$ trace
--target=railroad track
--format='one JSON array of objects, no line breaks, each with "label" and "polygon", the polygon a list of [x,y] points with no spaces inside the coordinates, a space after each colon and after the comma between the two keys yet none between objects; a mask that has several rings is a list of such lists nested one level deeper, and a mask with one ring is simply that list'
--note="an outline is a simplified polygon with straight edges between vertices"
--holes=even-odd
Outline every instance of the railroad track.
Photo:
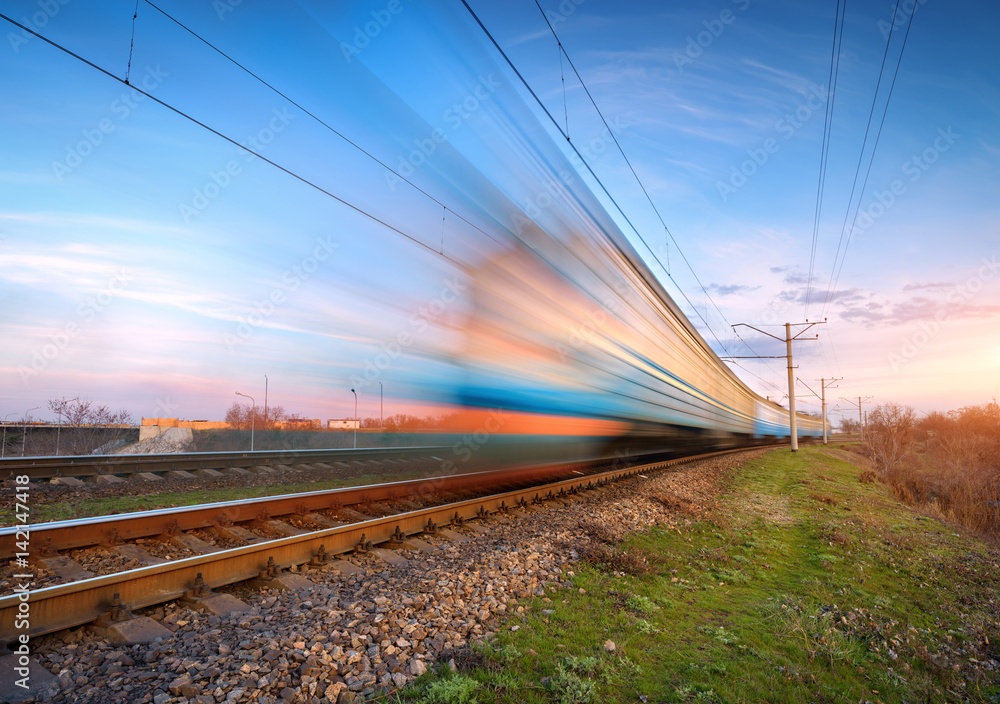
[{"label": "railroad track", "polygon": [[170,472],[198,472],[202,471],[226,473],[260,467],[267,468],[292,467],[299,465],[318,466],[332,469],[353,463],[411,463],[431,460],[439,463],[452,452],[452,447],[436,446],[421,447],[262,451],[248,452],[211,452],[138,455],[103,455],[0,458],[0,480],[8,480],[15,476],[27,476],[31,482],[68,477],[76,478],[121,477],[151,475],[157,477]]},{"label": "railroad track", "polygon": [[[201,526],[231,531],[239,521],[274,523],[282,516],[321,516],[319,510],[341,510],[351,503],[362,506],[394,501],[396,508],[433,503],[376,518],[358,514],[354,522],[251,543],[109,575],[99,576],[29,591],[26,600],[16,595],[0,597],[0,643],[7,642],[26,632],[31,637],[93,622],[100,618],[195,595],[205,596],[212,589],[258,577],[273,578],[279,571],[308,563],[320,565],[346,552],[371,550],[374,546],[483,519],[543,501],[562,498],[624,478],[741,450],[727,451],[603,470],[576,464],[526,468],[514,471],[468,474],[286,496],[37,525],[31,528],[31,545],[39,551],[46,545],[50,551],[151,536],[166,536],[169,540]],[[10,558],[16,547],[16,530],[4,529],[0,531],[0,555]],[[15,628],[15,616],[30,611],[29,629]]]}]

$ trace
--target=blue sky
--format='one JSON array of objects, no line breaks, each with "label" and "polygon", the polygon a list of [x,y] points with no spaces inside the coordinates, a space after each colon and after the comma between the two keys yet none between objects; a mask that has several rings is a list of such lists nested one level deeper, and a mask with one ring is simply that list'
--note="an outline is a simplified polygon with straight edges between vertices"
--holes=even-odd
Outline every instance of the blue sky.
[{"label": "blue sky", "polygon": [[[863,213],[834,286],[831,275],[894,6],[849,3],[845,19],[814,277],[817,299],[805,304],[836,2],[541,2],[553,26],[707,295],[688,269],[615,146],[533,2],[469,3],[657,255],[667,274],[588,174],[576,170],[568,146],[459,1],[425,7],[409,2],[325,3],[163,2],[157,6],[285,94],[278,95],[143,1],[132,38],[134,2],[0,2],[0,11],[103,68],[232,139],[235,145],[6,22],[0,47],[2,158],[0,168],[1,413],[15,415],[59,396],[89,398],[148,417],[220,418],[240,390],[262,400],[265,373],[272,403],[313,418],[352,415],[351,386],[359,386],[361,415],[378,413],[378,381],[384,382],[389,412],[411,407],[407,395],[432,400],[434,380],[449,378],[445,358],[469,305],[468,268],[510,239],[511,212],[539,205],[539,222],[558,232],[573,208],[585,208],[624,233],[717,352],[752,354],[730,331],[730,324],[769,325],[828,317],[819,340],[797,346],[800,378],[845,377],[832,396],[868,396],[940,411],[990,400],[1000,383],[1000,198],[1000,88],[995,38],[1000,10],[985,3],[923,2],[915,13],[866,188],[854,195]],[[774,398],[785,392],[783,360],[740,360],[734,368],[751,387]],[[893,32],[875,113],[877,127],[909,18],[905,11]],[[741,332],[759,354],[781,354],[781,345]],[[574,192],[574,207],[548,207],[548,193]],[[424,192],[398,180],[371,157],[391,166]],[[243,143],[297,177],[239,149]]]}]

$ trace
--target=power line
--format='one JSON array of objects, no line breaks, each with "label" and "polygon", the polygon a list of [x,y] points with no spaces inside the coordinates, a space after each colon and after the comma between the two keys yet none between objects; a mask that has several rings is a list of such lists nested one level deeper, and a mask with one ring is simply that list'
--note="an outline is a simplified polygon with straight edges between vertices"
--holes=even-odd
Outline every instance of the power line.
[{"label": "power line", "polygon": [[843,13],[841,13],[841,0],[837,0],[831,49],[830,69],[828,77],[828,91],[829,99],[826,106],[823,138],[821,148],[821,154],[813,228],[809,270],[806,289],[804,317],[808,319],[808,310],[811,296],[816,254],[818,246],[819,231],[828,159],[832,130],[832,122],[843,34],[844,17],[846,17],[846,0],[844,0]]},{"label": "power line", "polygon": [[[827,311],[834,286],[839,279],[839,272],[842,268],[841,250],[843,246],[845,259],[850,240],[845,244],[844,239],[847,228],[847,223],[860,174],[860,170],[868,140],[883,75],[899,8],[900,0],[897,0],[884,52],[867,124],[865,135],[860,152],[852,187],[847,206],[840,236],[827,291],[825,296],[823,312]],[[911,24],[915,12],[915,7],[908,20]],[[869,164],[869,171],[874,157],[874,147]],[[901,50],[896,70],[901,62],[902,54]],[[884,109],[888,110],[888,98]],[[859,207],[863,194],[859,196]],[[838,260],[840,260],[840,265],[838,268]],[[908,34],[910,23],[907,27]]]},{"label": "power line", "polygon": [[149,0],[144,0],[147,4],[221,56],[300,110],[332,133],[339,137],[353,147],[428,198],[445,209],[450,211],[467,224],[495,242],[499,242],[492,236],[454,210],[449,208],[441,201],[423,189],[339,131],[322,119],[223,51]]},{"label": "power line", "polygon": [[853,234],[865,189],[869,178],[890,102],[894,87],[901,63],[906,43],[916,10],[916,4],[909,16],[906,30],[884,108],[877,132],[862,188],[852,219],[851,226],[844,249],[844,254],[840,261],[840,265],[837,272],[831,288],[835,288],[839,278]]},{"label": "power line", "polygon": [[17,21],[0,12],[0,18],[40,39],[46,43],[146,97],[244,151],[262,160],[299,181],[379,224],[430,251],[459,266],[460,262],[448,256],[363,209],[334,194],[306,178],[268,158],[190,115],[136,86],[128,84],[121,78]]},{"label": "power line", "polygon": [[[671,241],[673,242],[675,247],[687,266],[689,270],[708,300],[712,303],[713,307],[717,310],[727,325],[729,325],[728,320],[697,275],[690,263],[684,254],[655,204],[641,179],[623,149],[614,132],[608,123],[597,103],[587,86],[580,73],[566,50],[559,37],[540,4],[538,0],[534,1],[544,19],[557,44],[560,51],[560,64],[563,55],[569,64],[580,83],[592,105],[599,116],[617,148],[628,166],[636,181],[646,198]],[[656,260],[675,284],[677,283],[670,274],[668,267],[663,264],[655,254],[653,255]],[[734,331],[736,335],[745,346],[753,352],[753,349],[739,334],[738,332]],[[567,141],[572,145],[568,132],[568,126],[565,135]],[[705,323],[705,319],[699,313],[699,318],[700,316]],[[652,251],[643,239],[643,243]],[[721,346],[722,342],[716,338]],[[695,308],[695,313],[699,312]],[[677,289],[680,290],[679,284]]]}]

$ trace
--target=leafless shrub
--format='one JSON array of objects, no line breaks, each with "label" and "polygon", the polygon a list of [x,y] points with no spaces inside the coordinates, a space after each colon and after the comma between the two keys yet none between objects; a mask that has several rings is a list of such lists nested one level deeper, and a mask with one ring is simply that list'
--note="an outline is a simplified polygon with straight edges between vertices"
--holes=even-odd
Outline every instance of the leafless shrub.
[{"label": "leafless shrub", "polygon": [[58,454],[67,455],[83,455],[114,448],[123,442],[134,424],[131,413],[124,409],[113,411],[106,405],[99,405],[88,400],[72,399],[53,399],[48,401],[48,408],[58,416],[57,445]]},{"label": "leafless shrub", "polygon": [[[951,520],[982,534],[1000,536],[1000,407],[995,401],[981,406],[969,406],[947,414],[931,413],[917,424],[908,424],[905,415],[878,414],[882,407],[872,414],[872,427],[866,438],[873,461],[879,470],[879,477],[891,487],[898,498],[930,514]],[[923,440],[926,451],[924,455],[903,457],[897,449],[905,443],[907,433],[898,431],[910,426],[909,438],[918,437]],[[895,428],[890,427],[894,418],[898,421]]]},{"label": "leafless shrub", "polygon": [[885,477],[895,470],[912,445],[914,440],[915,414],[913,409],[893,403],[879,405],[870,415],[864,433],[864,441],[878,473]]}]

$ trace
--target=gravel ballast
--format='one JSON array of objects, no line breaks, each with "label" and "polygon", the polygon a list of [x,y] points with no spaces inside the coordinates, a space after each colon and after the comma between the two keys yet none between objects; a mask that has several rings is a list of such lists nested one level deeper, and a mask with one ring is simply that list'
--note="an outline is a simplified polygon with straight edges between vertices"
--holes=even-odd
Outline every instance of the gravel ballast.
[{"label": "gravel ballast", "polygon": [[298,702],[318,703],[367,701],[406,684],[441,659],[445,662],[475,642],[490,639],[499,628],[517,628],[526,597],[555,598],[570,585],[568,571],[593,532],[616,537],[660,522],[683,530],[690,517],[714,505],[722,477],[737,464],[766,451],[756,451],[699,461],[643,478],[634,478],[565,502],[549,502],[512,515],[489,518],[486,533],[458,527],[467,541],[450,541],[438,535],[420,536],[437,548],[431,551],[397,550],[408,562],[392,565],[372,553],[347,556],[363,572],[349,576],[328,568],[299,570],[317,586],[309,591],[260,590],[244,584],[227,590],[250,604],[250,611],[219,618],[170,603],[146,613],[174,633],[171,638],[143,645],[114,645],[82,628],[32,640],[33,656],[59,679],[61,691],[46,701],[147,703]]}]

